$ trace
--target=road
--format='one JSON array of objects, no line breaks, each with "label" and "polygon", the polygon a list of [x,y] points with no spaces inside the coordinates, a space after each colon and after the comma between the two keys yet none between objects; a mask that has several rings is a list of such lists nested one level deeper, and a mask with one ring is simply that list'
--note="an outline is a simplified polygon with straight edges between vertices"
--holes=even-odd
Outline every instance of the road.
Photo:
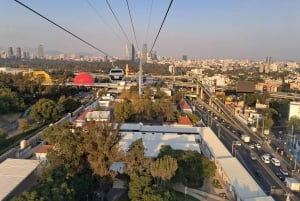
[{"label": "road", "polygon": [[[273,199],[280,201],[284,201],[286,197],[281,193],[287,192],[292,193],[285,186],[283,182],[274,174],[279,172],[279,167],[275,167],[272,163],[266,165],[260,158],[263,154],[267,153],[274,154],[274,151],[271,146],[267,143],[263,141],[256,140],[251,142],[250,144],[248,143],[241,142],[241,146],[233,145],[233,141],[240,140],[240,135],[242,132],[239,127],[225,118],[219,113],[211,108],[207,108],[199,103],[195,103],[196,109],[195,114],[201,117],[203,122],[207,125],[209,125],[216,134],[219,135],[220,139],[226,147],[241,163],[249,173],[257,182],[267,195],[272,194]],[[261,143],[261,148],[259,149],[255,147],[254,148],[250,148],[252,143]],[[250,152],[256,155],[257,160],[253,161],[250,157]],[[296,192],[296,200],[299,198]]]}]

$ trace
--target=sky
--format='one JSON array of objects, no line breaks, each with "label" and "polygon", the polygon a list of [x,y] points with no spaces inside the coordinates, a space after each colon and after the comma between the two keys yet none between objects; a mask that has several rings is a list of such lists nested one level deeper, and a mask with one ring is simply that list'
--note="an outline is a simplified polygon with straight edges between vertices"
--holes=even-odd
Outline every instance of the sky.
[{"label": "sky", "polygon": [[[153,49],[158,55],[179,58],[185,55],[192,59],[210,59],[214,58],[221,59],[249,59],[262,60],[268,56],[272,56],[274,60],[289,60],[300,61],[300,0],[174,0],[164,24]],[[128,0],[137,41],[136,43],[127,7],[126,0],[108,0],[125,33],[121,29],[108,7],[106,0],[19,0],[23,3],[94,46],[110,55],[125,58],[125,46],[127,42],[133,43],[137,49],[142,49],[142,44],[146,43],[150,51],[170,2],[169,0]],[[23,51],[27,48],[37,48],[39,44],[43,45],[45,50],[55,50],[67,53],[87,52],[96,55],[103,56],[103,54],[58,28],[44,19],[18,4],[13,0],[1,0],[0,9],[0,49],[7,51],[8,47],[21,47]]]}]

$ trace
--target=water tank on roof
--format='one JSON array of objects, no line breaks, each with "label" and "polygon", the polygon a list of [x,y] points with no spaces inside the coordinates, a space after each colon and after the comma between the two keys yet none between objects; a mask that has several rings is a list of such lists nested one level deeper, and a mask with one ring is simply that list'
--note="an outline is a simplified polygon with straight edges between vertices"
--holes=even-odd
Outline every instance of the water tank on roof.
[{"label": "water tank on roof", "polygon": [[27,141],[26,140],[22,140],[20,143],[20,148],[21,150],[27,147]]}]

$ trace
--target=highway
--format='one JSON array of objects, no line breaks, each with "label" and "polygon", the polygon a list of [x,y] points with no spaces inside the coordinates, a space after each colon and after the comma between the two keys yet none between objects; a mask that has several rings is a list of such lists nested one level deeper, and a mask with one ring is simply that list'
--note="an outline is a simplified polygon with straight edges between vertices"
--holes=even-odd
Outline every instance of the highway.
[{"label": "highway", "polygon": [[[249,173],[252,176],[265,192],[268,196],[271,194],[274,199],[280,201],[286,200],[285,199],[284,193],[290,193],[294,195],[292,200],[299,200],[298,193],[292,193],[284,184],[275,174],[279,172],[279,167],[275,167],[272,163],[266,165],[260,158],[262,154],[268,153],[272,154],[274,152],[270,152],[270,146],[265,142],[261,143],[261,148],[250,148],[250,144],[242,142],[240,139],[240,127],[226,119],[216,111],[214,111],[212,107],[203,106],[204,103],[195,102],[195,114],[201,117],[203,122],[207,125],[209,125],[216,134],[219,135],[220,139],[226,147],[241,163]],[[257,160],[252,160],[250,157],[250,151],[256,156]],[[241,141],[241,146],[234,145],[234,141]],[[251,144],[259,142],[252,140]],[[192,104],[191,102],[188,103]]]}]

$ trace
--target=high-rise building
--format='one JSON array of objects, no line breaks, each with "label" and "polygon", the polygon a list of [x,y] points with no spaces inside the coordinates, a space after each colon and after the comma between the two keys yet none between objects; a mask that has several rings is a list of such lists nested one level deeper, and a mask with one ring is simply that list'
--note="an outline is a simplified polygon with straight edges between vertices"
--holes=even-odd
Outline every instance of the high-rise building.
[{"label": "high-rise building", "polygon": [[39,59],[43,59],[44,57],[44,50],[43,45],[39,45],[38,48],[38,57]]},{"label": "high-rise building", "polygon": [[13,58],[14,56],[13,52],[13,48],[11,47],[9,47],[8,50],[8,58]]},{"label": "high-rise building", "polygon": [[187,55],[183,55],[182,58],[183,61],[187,61],[188,60],[188,56]]},{"label": "high-rise building", "polygon": [[17,59],[21,59],[21,49],[22,48],[18,47],[16,49],[16,56],[15,54],[16,58]]},{"label": "high-rise building", "polygon": [[135,61],[135,49],[133,44],[131,43],[127,43],[125,48],[126,54],[126,59],[131,61]]},{"label": "high-rise building", "polygon": [[142,63],[146,63],[147,61],[147,44],[143,44],[142,49],[141,55]]}]

